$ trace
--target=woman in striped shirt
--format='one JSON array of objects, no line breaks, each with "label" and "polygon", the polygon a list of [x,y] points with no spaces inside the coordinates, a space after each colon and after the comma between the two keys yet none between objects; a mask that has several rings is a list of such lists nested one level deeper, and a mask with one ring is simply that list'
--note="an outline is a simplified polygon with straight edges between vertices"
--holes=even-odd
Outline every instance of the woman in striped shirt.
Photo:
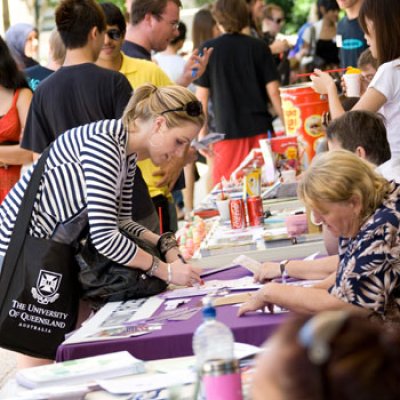
[{"label": "woman in striped shirt", "polygon": [[[88,223],[90,238],[98,251],[109,259],[129,267],[138,268],[165,281],[180,285],[192,285],[200,281],[200,269],[184,262],[179,257],[175,241],[168,236],[166,241],[161,240],[161,249],[165,256],[165,263],[136,246],[134,242],[120,232],[122,229],[156,246],[160,237],[134,222],[131,218],[133,182],[137,160],[149,158],[157,165],[167,162],[172,156],[180,156],[198,133],[204,122],[204,115],[200,103],[190,91],[180,86],[158,87],[148,84],[139,87],[129,101],[121,120],[107,120],[95,122],[69,130],[57,138],[50,150],[34,206],[28,232],[33,237],[51,239],[64,243],[73,243],[81,233],[81,229]],[[34,165],[17,183],[0,206],[0,269],[8,247],[21,201],[33,170]]]}]

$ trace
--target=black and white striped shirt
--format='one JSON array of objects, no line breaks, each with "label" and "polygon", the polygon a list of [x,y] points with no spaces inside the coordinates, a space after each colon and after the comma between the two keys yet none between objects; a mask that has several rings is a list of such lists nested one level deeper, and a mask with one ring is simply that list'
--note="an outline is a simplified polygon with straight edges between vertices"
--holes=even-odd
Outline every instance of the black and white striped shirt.
[{"label": "black and white striped shirt", "polygon": [[[30,221],[29,235],[40,238],[51,238],[58,227],[67,223],[86,210],[88,215],[90,235],[95,246],[100,253],[121,264],[127,264],[136,253],[136,245],[119,231],[119,227],[137,236],[146,229],[133,221],[131,216],[132,210],[131,203],[134,177],[136,168],[136,153],[127,157],[126,148],[128,135],[120,120],[106,120],[85,125],[70,130],[58,137],[50,150]],[[0,256],[4,256],[8,246],[20,204],[34,167],[34,165],[20,180],[9,193],[0,207]]]}]

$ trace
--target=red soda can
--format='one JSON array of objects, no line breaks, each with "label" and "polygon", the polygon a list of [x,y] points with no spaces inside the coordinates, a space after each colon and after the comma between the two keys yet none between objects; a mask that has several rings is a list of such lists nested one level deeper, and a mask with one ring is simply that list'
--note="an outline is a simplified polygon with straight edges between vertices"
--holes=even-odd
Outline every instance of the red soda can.
[{"label": "red soda can", "polygon": [[230,208],[230,215],[231,225],[232,229],[242,229],[246,227],[246,216],[245,207],[243,199],[232,199],[229,204]]},{"label": "red soda can", "polygon": [[249,225],[252,226],[258,226],[262,225],[263,221],[263,216],[264,216],[262,200],[260,196],[255,196],[253,197],[249,197],[247,200],[247,206]]}]

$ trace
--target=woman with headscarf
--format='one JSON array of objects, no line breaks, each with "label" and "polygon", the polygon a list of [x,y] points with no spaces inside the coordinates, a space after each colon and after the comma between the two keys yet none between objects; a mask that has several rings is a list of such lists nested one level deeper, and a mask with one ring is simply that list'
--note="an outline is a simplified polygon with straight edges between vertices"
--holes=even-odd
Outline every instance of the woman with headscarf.
[{"label": "woman with headscarf", "polygon": [[20,69],[25,69],[38,64],[38,62],[32,58],[36,55],[38,46],[38,32],[36,28],[27,23],[17,23],[9,28],[6,33],[6,41],[12,55]]}]

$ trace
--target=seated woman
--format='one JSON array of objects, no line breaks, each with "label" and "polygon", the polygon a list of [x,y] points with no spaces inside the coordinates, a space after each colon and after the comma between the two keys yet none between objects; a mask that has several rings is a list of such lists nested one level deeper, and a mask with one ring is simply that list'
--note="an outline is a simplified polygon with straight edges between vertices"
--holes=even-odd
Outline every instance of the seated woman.
[{"label": "seated woman", "polygon": [[[400,273],[400,186],[393,182],[389,182],[377,173],[370,164],[344,149],[321,154],[314,159],[310,167],[304,174],[298,188],[298,195],[312,211],[316,222],[322,222],[333,235],[339,238],[339,255],[317,261],[319,270],[331,270],[336,263],[337,272],[331,275],[318,285],[310,288],[296,287],[278,283],[267,283],[246,303],[239,309],[239,315],[266,307],[271,308],[276,304],[296,312],[313,313],[324,310],[347,309],[376,315],[383,320],[394,321],[399,315],[398,292]],[[283,271],[286,266],[281,264]]]},{"label": "seated woman", "polygon": [[291,400],[306,399],[310,400],[329,399],[351,400],[355,399],[372,400],[379,399],[394,400],[400,398],[400,387],[398,383],[400,376],[400,354],[398,350],[400,345],[399,335],[394,332],[388,332],[382,324],[372,323],[364,318],[341,311],[327,311],[308,319],[304,317],[293,319],[282,325],[267,343],[267,350],[258,357],[252,383],[251,398],[255,400]]}]

